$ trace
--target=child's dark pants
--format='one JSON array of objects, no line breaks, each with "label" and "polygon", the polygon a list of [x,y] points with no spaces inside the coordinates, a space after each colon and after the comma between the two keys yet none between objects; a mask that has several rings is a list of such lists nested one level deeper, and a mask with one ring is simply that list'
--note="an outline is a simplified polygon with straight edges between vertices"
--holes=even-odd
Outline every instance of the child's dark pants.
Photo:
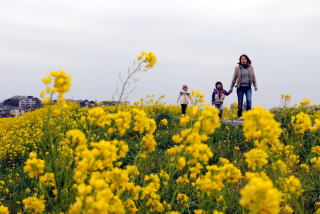
[{"label": "child's dark pants", "polygon": [[220,120],[222,118],[223,108],[223,103],[219,103],[221,104],[215,104],[215,106],[218,110],[219,108],[219,114]]},{"label": "child's dark pants", "polygon": [[186,112],[187,104],[181,104],[182,110],[182,114],[186,114]]}]

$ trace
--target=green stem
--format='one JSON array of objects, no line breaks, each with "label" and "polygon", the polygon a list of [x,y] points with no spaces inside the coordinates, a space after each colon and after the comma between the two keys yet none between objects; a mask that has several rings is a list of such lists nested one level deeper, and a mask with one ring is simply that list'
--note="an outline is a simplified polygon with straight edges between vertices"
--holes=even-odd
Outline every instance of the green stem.
[{"label": "green stem", "polygon": [[117,111],[119,104],[120,106],[120,103],[124,94],[126,88],[129,81],[135,73],[139,72],[141,70],[141,66],[143,63],[143,61],[142,61],[137,65],[137,67],[132,69],[134,70],[130,73],[128,75],[125,81],[122,86],[120,95],[118,101],[118,103],[116,109]]}]

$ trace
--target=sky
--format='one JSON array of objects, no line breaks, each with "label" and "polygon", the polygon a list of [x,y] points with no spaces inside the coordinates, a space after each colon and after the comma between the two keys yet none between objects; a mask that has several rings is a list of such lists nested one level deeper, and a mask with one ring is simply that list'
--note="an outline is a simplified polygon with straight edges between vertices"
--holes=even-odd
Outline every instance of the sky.
[{"label": "sky", "polygon": [[[128,100],[132,102],[153,93],[157,96],[165,94],[167,103],[175,104],[182,85],[187,84],[190,89],[200,90],[205,96],[207,104],[211,102],[211,95],[216,81],[222,81],[225,88],[229,89],[234,70],[241,54],[247,54],[251,59],[256,75],[259,90],[253,93],[253,106],[260,105],[266,108],[279,106],[281,94],[291,93],[293,103],[297,103],[306,97],[314,104],[320,104],[319,82],[320,78],[320,1],[316,0],[299,1],[295,0],[227,0],[223,1],[211,0],[93,0],[89,1],[81,0],[0,0],[0,84],[0,101],[15,95],[29,95],[38,96],[44,86],[40,79],[47,76],[50,71],[63,70],[72,76],[72,88],[65,96],[70,99],[110,100],[120,83],[119,74],[125,75],[128,69],[141,51],[152,51],[157,57],[157,63],[153,69],[136,75],[137,82],[135,91],[130,94]],[[225,99],[225,106],[237,101],[235,91]]]}]

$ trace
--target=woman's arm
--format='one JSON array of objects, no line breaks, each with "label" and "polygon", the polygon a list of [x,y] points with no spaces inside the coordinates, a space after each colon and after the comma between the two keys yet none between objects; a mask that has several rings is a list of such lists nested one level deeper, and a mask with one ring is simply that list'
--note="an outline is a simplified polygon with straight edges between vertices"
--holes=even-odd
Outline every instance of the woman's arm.
[{"label": "woman's arm", "polygon": [[226,96],[230,95],[230,92],[229,92],[225,90],[224,91]]},{"label": "woman's arm", "polygon": [[253,84],[256,91],[257,91],[258,87],[257,89],[257,83],[255,75],[255,72],[252,66],[253,81]]},{"label": "woman's arm", "polygon": [[235,85],[236,81],[238,77],[237,72],[238,74],[237,69],[237,68],[236,66],[234,73],[231,84],[230,90],[228,91],[232,91],[232,90]]}]

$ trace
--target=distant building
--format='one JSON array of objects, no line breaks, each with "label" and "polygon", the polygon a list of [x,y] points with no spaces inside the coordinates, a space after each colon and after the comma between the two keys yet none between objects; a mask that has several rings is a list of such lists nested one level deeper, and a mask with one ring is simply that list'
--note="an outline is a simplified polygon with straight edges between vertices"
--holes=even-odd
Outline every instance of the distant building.
[{"label": "distant building", "polygon": [[13,113],[12,115],[11,112],[11,107],[2,107],[4,106],[0,107],[0,117],[14,117]]},{"label": "distant building", "polygon": [[3,101],[3,106],[14,107],[24,109],[33,109],[38,108],[41,106],[41,102],[39,98],[31,96],[14,96],[10,98]]},{"label": "distant building", "polygon": [[42,106],[41,101],[39,98],[31,96],[14,96],[10,98],[3,101],[4,102],[0,104],[0,117],[15,117],[19,116],[24,113],[40,107]]},{"label": "distant building", "polygon": [[115,105],[122,104],[127,105],[130,103],[127,101],[121,101],[123,102],[117,101],[104,101],[103,100],[102,105]]},{"label": "distant building", "polygon": [[14,108],[10,110],[10,114],[14,116],[15,117],[17,117],[21,115],[26,112],[24,109],[18,108]]},{"label": "distant building", "polygon": [[[120,102],[118,101],[105,101],[101,102],[97,101],[83,100],[75,100],[69,99],[66,101],[74,102],[78,103],[81,107],[88,107],[105,106],[116,105],[120,104]],[[123,104],[127,105],[130,103],[126,101],[127,102],[121,102],[122,105]]]}]

